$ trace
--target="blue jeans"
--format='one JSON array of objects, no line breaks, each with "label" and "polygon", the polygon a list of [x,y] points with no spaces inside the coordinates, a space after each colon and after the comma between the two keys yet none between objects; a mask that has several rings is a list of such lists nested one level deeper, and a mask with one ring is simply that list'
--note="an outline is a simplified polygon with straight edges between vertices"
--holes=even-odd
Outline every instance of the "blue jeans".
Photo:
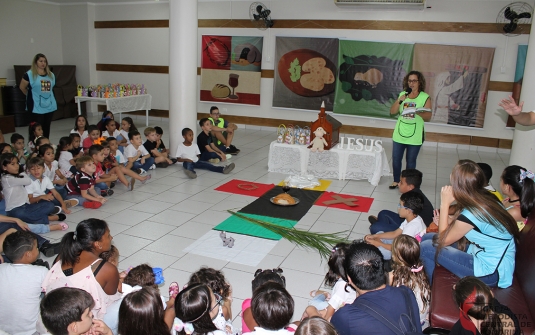
[{"label": "blue jeans", "polygon": [[17,218],[29,224],[42,224],[49,225],[48,215],[54,210],[54,203],[50,201],[42,201],[32,204],[25,204],[21,206],[17,207],[6,213],[9,216]]},{"label": "blue jeans", "polygon": [[216,154],[218,153],[213,152],[205,151],[200,155],[199,161],[207,161],[211,159],[220,159],[220,156]]},{"label": "blue jeans", "polygon": [[[389,250],[381,246],[378,247],[378,248],[381,253],[382,253],[384,260],[389,260],[392,258],[392,254],[391,250]],[[393,243],[393,239],[381,239],[381,241],[382,243],[391,245]],[[376,233],[383,233],[383,231],[380,231]]]},{"label": "blue jeans", "polygon": [[0,201],[0,215],[6,215],[6,213],[5,208],[6,210],[5,204],[5,200],[3,199],[1,200]]},{"label": "blue jeans", "polygon": [[198,161],[194,163],[190,162],[183,162],[183,167],[188,170],[195,172],[194,169],[204,169],[209,170],[213,172],[217,172],[222,173],[224,168],[223,166],[216,166],[209,163],[205,161],[198,160]]},{"label": "blue jeans", "polygon": [[[107,184],[104,182],[100,182],[95,184],[95,188],[99,188],[101,190],[107,190],[109,188]],[[100,195],[100,191],[98,194]]]},{"label": "blue jeans", "polygon": [[323,310],[327,308],[329,304],[328,303],[326,300],[326,298],[325,294],[319,294],[309,301],[309,306],[314,306],[319,311]]},{"label": "blue jeans", "polygon": [[143,164],[140,163],[140,160],[134,162],[132,168],[132,170],[142,169],[146,171],[148,171],[150,168],[154,163],[154,158],[152,157],[148,157],[150,158],[145,159],[145,163]]},{"label": "blue jeans", "polygon": [[[88,200],[81,195],[77,194],[72,194],[74,195],[67,195],[66,199],[76,199],[79,201],[78,206],[83,206],[83,203],[90,200]],[[101,189],[97,187],[94,187],[94,189],[98,195],[100,195]]]},{"label": "blue jeans", "polygon": [[403,218],[399,217],[398,213],[392,211],[386,210],[381,210],[377,216],[377,222],[371,225],[369,229],[370,229],[371,234],[376,234],[381,231],[386,232],[394,231],[399,228],[401,224],[404,220]]},{"label": "blue jeans", "polygon": [[421,147],[421,145],[411,145],[403,144],[393,141],[392,162],[393,166],[393,170],[394,182],[399,182],[401,173],[402,165],[402,161],[405,150],[407,150],[406,159],[406,169],[412,169],[416,168],[417,157]]},{"label": "blue jeans", "polygon": [[[12,228],[18,230],[16,231],[21,231],[22,229],[15,223],[0,222],[0,234],[1,234]],[[37,238],[38,244],[38,248],[42,246],[45,242],[48,242],[48,240],[38,235],[33,235]]]},{"label": "blue jeans", "polygon": [[[461,278],[468,276],[474,276],[474,256],[456,248],[455,244],[442,248],[436,262],[455,275]],[[437,246],[433,242],[433,237],[435,233],[424,234],[420,245],[421,251],[421,258],[430,283],[432,285],[432,278],[435,267],[435,257]],[[498,283],[498,273],[496,269],[495,273],[485,276],[477,277],[482,281],[489,286],[496,287]]]},{"label": "blue jeans", "polygon": [[[66,200],[67,194],[68,194],[66,188],[62,186],[55,186],[55,189],[60,195],[63,200]],[[61,206],[60,202],[56,199],[55,198],[51,201],[53,202],[55,206],[57,206],[61,207]]]}]

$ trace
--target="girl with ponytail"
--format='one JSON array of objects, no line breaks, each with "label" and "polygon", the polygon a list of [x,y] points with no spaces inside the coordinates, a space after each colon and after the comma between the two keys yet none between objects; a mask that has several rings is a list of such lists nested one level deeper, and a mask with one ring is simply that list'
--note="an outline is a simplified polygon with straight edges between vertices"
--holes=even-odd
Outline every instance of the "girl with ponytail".
[{"label": "girl with ponytail", "polygon": [[459,308],[459,320],[453,327],[449,334],[452,335],[496,335],[509,334],[520,335],[520,328],[518,319],[509,308],[499,303],[494,297],[489,287],[476,277],[471,276],[460,279],[454,287],[453,298]]},{"label": "girl with ponytail", "polygon": [[533,208],[535,200],[535,177],[534,173],[522,167],[516,165],[512,165],[505,168],[501,176],[500,185],[502,193],[508,198],[503,199],[503,203],[509,213],[515,219],[519,225],[519,228],[524,226],[528,216]]},{"label": "girl with ponytail", "polygon": [[119,275],[117,268],[99,257],[100,253],[110,250],[112,238],[107,223],[103,220],[92,218],[80,222],[77,226],[75,231],[66,233],[61,240],[61,249],[57,261],[50,270],[43,282],[43,289],[47,292],[60,287],[75,287],[89,292],[95,301],[95,305],[92,311],[96,318],[102,319],[112,330],[117,327],[118,309],[118,303],[115,309],[109,307],[120,299],[121,295],[118,291]]}]

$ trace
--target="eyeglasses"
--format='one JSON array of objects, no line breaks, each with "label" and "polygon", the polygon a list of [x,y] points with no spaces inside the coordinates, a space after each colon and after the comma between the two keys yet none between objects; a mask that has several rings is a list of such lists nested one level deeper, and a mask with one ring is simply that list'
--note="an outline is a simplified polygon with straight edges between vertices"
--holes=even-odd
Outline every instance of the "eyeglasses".
[{"label": "eyeglasses", "polygon": [[408,83],[416,83],[419,81],[417,80],[408,80]]},{"label": "eyeglasses", "polygon": [[216,308],[221,305],[223,304],[223,297],[217,293],[214,292],[214,296],[216,297],[216,305],[210,309],[210,313]]},{"label": "eyeglasses", "polygon": [[398,209],[404,208],[403,209],[411,210],[412,211],[410,208],[403,206],[402,205],[398,203],[397,208],[398,206]]}]

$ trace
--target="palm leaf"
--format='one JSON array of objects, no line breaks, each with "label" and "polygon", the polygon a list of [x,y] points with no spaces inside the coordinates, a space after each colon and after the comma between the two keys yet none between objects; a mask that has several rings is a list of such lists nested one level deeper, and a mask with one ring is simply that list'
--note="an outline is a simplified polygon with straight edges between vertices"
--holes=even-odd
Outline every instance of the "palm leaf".
[{"label": "palm leaf", "polygon": [[318,233],[301,230],[290,227],[285,227],[261,220],[252,218],[230,210],[228,210],[229,213],[242,219],[269,230],[281,236],[287,240],[299,246],[309,250],[314,250],[318,251],[321,257],[327,260],[329,259],[333,245],[342,242],[347,242],[346,236],[348,231],[344,231],[335,233]]}]

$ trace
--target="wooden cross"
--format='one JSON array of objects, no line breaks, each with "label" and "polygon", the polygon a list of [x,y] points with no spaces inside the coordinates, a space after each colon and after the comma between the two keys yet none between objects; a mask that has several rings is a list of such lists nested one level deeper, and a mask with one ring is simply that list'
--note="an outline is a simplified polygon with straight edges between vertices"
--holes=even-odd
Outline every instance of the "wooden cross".
[{"label": "wooden cross", "polygon": [[353,207],[357,206],[359,205],[353,202],[358,201],[358,199],[356,198],[344,198],[338,195],[332,195],[332,198],[336,200],[334,200],[324,201],[323,204],[326,205],[340,204],[344,204],[348,206]]}]

